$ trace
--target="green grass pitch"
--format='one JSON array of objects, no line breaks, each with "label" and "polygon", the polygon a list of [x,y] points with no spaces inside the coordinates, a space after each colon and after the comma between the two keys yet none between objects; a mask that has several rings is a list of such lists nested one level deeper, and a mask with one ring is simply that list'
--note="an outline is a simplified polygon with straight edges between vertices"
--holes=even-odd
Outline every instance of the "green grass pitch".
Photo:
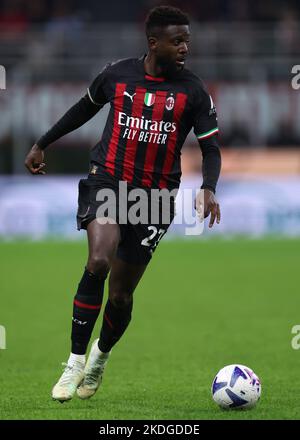
[{"label": "green grass pitch", "polygon": [[[0,243],[1,272],[0,289],[0,324],[5,326],[7,334],[7,349],[0,351],[0,419],[147,419],[151,420],[168,419],[300,419],[299,384],[300,352],[291,348],[291,328],[300,322],[300,299],[299,240],[244,240],[215,240],[165,241],[161,243],[135,293],[133,319],[126,333],[113,350],[101,388],[91,401],[81,401],[77,398],[63,405],[52,401],[50,396],[51,388],[62,372],[61,362],[66,361],[69,352],[72,300],[86,260],[87,243],[47,242],[36,243],[24,242]],[[210,390],[212,379],[219,369],[230,363],[240,363],[250,366],[262,379],[262,397],[257,407],[249,411],[221,411],[212,400]],[[93,336],[97,337],[102,319],[101,314]]]}]

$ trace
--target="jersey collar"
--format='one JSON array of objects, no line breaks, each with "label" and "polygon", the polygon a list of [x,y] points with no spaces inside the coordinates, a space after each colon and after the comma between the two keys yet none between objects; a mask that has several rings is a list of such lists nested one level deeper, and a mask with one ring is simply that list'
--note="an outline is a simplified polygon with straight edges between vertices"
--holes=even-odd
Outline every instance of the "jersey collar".
[{"label": "jersey collar", "polygon": [[167,80],[163,77],[155,77],[150,75],[145,71],[144,64],[144,60],[146,56],[146,54],[143,54],[138,60],[138,66],[140,71],[145,79],[149,81],[162,82],[166,81]]}]

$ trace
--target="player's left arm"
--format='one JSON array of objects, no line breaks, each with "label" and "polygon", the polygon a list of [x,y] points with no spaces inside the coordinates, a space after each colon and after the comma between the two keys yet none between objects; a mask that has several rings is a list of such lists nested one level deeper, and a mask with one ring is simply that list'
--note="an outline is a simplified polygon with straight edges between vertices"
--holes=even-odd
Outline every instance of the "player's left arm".
[{"label": "player's left arm", "polygon": [[[201,186],[201,191],[197,196],[195,202],[195,209],[200,213],[204,212],[204,218],[210,216],[209,227],[211,228],[215,221],[219,224],[221,217],[220,206],[215,195],[218,180],[220,175],[221,167],[221,154],[217,136],[218,132],[218,128],[216,110],[212,99],[205,89],[202,89],[197,99],[196,108],[194,115],[194,131],[198,140],[202,153],[203,158],[202,165],[203,182]],[[204,201],[204,206],[201,205]]]},{"label": "player's left arm", "polygon": [[[203,157],[202,166],[203,182],[200,189],[203,190],[204,194],[199,193],[196,198],[195,203],[195,209],[202,214],[204,208],[204,218],[208,217],[210,215],[209,227],[211,228],[215,221],[219,224],[221,217],[220,206],[215,195],[218,180],[221,168],[221,155],[216,136],[214,136],[204,141],[199,141]],[[204,200],[204,207],[202,205]]]}]

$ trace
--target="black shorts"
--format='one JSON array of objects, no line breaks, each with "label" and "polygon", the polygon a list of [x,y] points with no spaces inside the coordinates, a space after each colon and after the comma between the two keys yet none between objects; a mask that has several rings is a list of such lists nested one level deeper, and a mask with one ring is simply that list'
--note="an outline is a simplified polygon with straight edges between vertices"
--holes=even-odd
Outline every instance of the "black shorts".
[{"label": "black shorts", "polygon": [[[78,230],[85,229],[90,222],[99,217],[109,217],[114,219],[120,228],[121,237],[117,252],[117,256],[128,263],[146,265],[150,260],[154,251],[173,220],[175,213],[175,196],[170,203],[165,203],[160,200],[158,204],[151,204],[150,195],[147,202],[148,222],[133,224],[124,219],[124,209],[128,213],[136,201],[126,201],[126,205],[124,205],[125,201],[124,192],[120,195],[119,186],[119,182],[104,171],[101,175],[94,175],[90,174],[87,179],[80,179],[79,184],[78,206],[77,217],[77,226]],[[96,197],[99,190],[110,191],[115,194],[116,205],[115,216],[110,215],[112,211],[106,210],[103,215],[104,203],[107,205],[107,199],[99,201]],[[153,221],[151,214],[155,208],[156,216]],[[98,209],[102,210],[101,216]],[[133,189],[128,186],[128,190]]]}]

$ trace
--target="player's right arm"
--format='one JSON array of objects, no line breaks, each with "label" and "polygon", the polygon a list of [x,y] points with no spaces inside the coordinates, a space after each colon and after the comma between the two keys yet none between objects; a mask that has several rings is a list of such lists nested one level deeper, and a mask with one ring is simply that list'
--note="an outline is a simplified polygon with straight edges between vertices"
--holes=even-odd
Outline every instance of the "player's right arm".
[{"label": "player's right arm", "polygon": [[93,82],[87,91],[87,94],[83,97],[63,115],[61,119],[45,134],[35,143],[27,155],[25,161],[25,165],[31,174],[45,174],[44,167],[45,167],[44,158],[44,151],[47,146],[68,133],[69,133],[80,127],[93,117],[108,101],[104,90],[105,78],[108,65],[103,70]]}]

